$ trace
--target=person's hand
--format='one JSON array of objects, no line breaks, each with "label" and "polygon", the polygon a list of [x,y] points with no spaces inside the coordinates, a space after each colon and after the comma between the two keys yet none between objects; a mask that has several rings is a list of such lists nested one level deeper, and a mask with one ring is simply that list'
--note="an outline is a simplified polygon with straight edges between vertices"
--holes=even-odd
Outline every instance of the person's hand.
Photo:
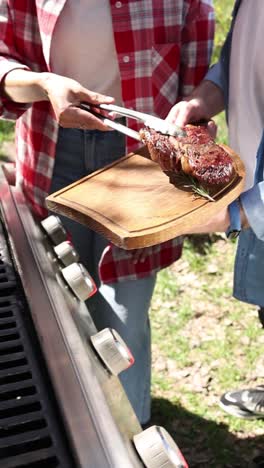
[{"label": "person's hand", "polygon": [[208,122],[208,129],[214,138],[216,135],[216,124],[210,119],[215,115],[222,111],[224,106],[223,94],[221,89],[212,82],[204,79],[200,84],[189,96],[172,107],[166,118],[167,121],[178,126],[183,127],[190,123],[195,123],[200,121],[204,121]]},{"label": "person's hand", "polygon": [[[186,234],[204,234],[216,232],[226,232],[230,224],[230,219],[229,214],[228,207],[223,208],[225,209],[220,210],[217,214],[201,225],[197,225],[193,228],[189,230]],[[240,216],[242,229],[248,229],[250,226],[244,210],[240,203]]]},{"label": "person's hand", "polygon": [[226,206],[225,208],[220,211],[206,222],[200,225],[197,225],[192,228],[187,232],[184,234],[205,234],[217,232],[226,232],[230,224],[230,219],[228,209]]},{"label": "person's hand", "polygon": [[180,127],[184,127],[186,125],[190,123],[197,123],[201,122],[207,126],[209,132],[214,139],[217,133],[217,125],[213,120],[206,117],[207,113],[204,111],[204,107],[202,102],[198,99],[190,99],[181,101],[172,107],[166,119],[170,123],[174,124]]},{"label": "person's hand", "polygon": [[197,122],[203,120],[208,120],[209,118],[208,112],[206,110],[206,106],[201,98],[187,98],[179,102],[171,108],[169,113],[166,118],[167,121],[178,126],[182,127],[189,123],[193,122]]},{"label": "person's hand", "polygon": [[[46,74],[43,74],[42,85],[43,89],[51,103],[58,123],[63,127],[68,128],[76,128],[106,131],[111,130],[100,119],[87,111],[79,108],[81,102],[95,104],[110,103],[114,103],[114,98],[93,92],[85,88],[79,83],[72,79],[51,73]],[[97,110],[104,116],[105,112]]]}]

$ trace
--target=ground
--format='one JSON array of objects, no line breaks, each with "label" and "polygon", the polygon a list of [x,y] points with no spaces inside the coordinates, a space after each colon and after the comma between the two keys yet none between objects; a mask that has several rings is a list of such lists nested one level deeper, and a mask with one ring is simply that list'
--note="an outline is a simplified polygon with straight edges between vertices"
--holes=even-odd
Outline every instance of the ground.
[{"label": "ground", "polygon": [[239,302],[232,297],[233,265],[236,246],[235,242],[227,241],[223,235],[211,237],[196,237],[188,239],[185,245],[183,257],[170,268],[160,273],[153,300],[151,314],[153,342],[153,406],[152,423],[164,426],[172,435],[188,461],[190,468],[249,468],[254,457],[264,452],[264,421],[247,421],[229,416],[218,406],[219,398],[223,392],[236,388],[255,386],[264,382],[264,366],[262,352],[264,341],[264,331],[258,319],[257,307]]}]

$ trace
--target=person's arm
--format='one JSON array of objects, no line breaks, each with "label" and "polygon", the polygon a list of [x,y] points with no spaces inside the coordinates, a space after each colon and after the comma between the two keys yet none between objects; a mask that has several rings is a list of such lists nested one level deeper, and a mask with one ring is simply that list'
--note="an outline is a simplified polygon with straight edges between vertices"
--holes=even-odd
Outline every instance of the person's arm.
[{"label": "person's arm", "polygon": [[19,69],[15,69],[6,74],[2,82],[1,91],[7,99],[19,103],[31,103],[39,101],[48,100],[51,104],[58,122],[62,127],[96,129],[105,131],[110,129],[100,119],[79,107],[82,102],[95,104],[106,103],[111,103],[115,100],[111,97],[102,95],[88,90],[75,80],[52,73],[38,73],[26,70]]},{"label": "person's arm", "polygon": [[[28,109],[29,105],[13,101],[7,98],[4,93],[2,88],[4,79],[8,73],[15,69],[28,70],[27,58],[20,47],[16,46],[19,44],[27,43],[27,37],[31,35],[25,34],[24,35],[23,8],[19,14],[19,8],[13,3],[6,0],[2,0],[1,3],[0,26],[0,113],[1,117],[14,120],[18,118]],[[21,23],[19,27],[17,27],[16,16],[17,12],[21,17]],[[31,66],[36,67],[38,66],[35,62],[31,61]]]},{"label": "person's arm", "polygon": [[2,83],[1,90],[5,97],[15,102],[20,103],[31,103],[39,101],[48,100],[47,94],[44,90],[44,84],[49,74],[47,73],[38,73],[23,69],[13,69],[3,78]]},{"label": "person's arm", "polygon": [[[264,242],[264,181],[258,183],[248,190],[242,193],[239,198],[240,204],[240,216],[242,229],[251,228],[258,239]],[[225,208],[203,225],[196,225],[191,231],[185,234],[190,234],[218,232],[225,232],[227,229],[230,223],[228,208]]]},{"label": "person's arm", "polygon": [[[0,114],[3,118],[12,119],[17,119],[35,102],[46,100],[50,102],[57,120],[60,125],[67,127],[79,127],[91,129],[110,130],[100,120],[88,112],[80,109],[79,104],[83,101],[96,104],[114,102],[113,98],[101,95],[86,89],[74,80],[50,73],[33,72],[30,68],[39,70],[41,65],[38,61],[38,54],[27,57],[27,48],[23,49],[23,41],[32,48],[30,31],[28,31],[28,44],[25,36],[27,27],[26,14],[24,10],[20,12],[19,7],[15,7],[15,2],[8,2],[3,0],[1,4],[0,25]],[[21,17],[21,23],[18,29],[16,22],[17,15]],[[39,48],[38,40],[34,47]],[[28,6],[28,12],[32,11]]]},{"label": "person's arm", "polygon": [[[230,225],[230,221],[229,212],[227,207],[221,210],[221,211],[211,218],[205,223],[201,225],[196,225],[184,234],[204,234],[218,232],[226,232]],[[241,225],[242,229],[246,229],[250,227],[250,226],[245,210],[240,202],[240,211]]]}]

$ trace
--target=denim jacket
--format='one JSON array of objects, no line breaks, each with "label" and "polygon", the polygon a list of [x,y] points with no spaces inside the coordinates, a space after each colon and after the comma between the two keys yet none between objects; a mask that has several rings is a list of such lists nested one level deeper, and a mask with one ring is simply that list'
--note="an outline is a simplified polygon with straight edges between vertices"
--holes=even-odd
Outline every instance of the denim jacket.
[{"label": "denim jacket", "polygon": [[[254,186],[245,192],[241,194],[240,199],[251,228],[242,231],[239,237],[234,270],[234,289],[233,293],[236,298],[242,301],[262,306],[264,306],[264,183],[263,179],[264,153],[264,128],[263,133],[256,156],[257,159]],[[206,79],[212,81],[222,89],[224,94],[226,112],[228,120],[228,101],[229,79],[229,67],[232,35],[234,24],[241,0],[237,0],[235,4],[231,26],[229,32],[222,50],[219,62],[211,68],[206,76]]]}]

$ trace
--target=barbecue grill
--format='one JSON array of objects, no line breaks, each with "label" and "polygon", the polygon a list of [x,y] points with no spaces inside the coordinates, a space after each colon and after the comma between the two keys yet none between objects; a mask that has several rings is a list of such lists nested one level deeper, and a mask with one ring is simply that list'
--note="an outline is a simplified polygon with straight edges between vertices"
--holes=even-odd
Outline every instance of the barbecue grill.
[{"label": "barbecue grill", "polygon": [[0,168],[0,468],[129,468],[146,467],[150,468],[187,466],[177,446],[163,428],[153,426],[143,431],[125,394],[117,376],[133,363],[133,358],[123,341],[114,330],[108,329],[97,332],[84,301],[94,290],[93,281],[78,259],[78,254],[66,239],[67,235],[56,217],[52,216],[40,223],[34,219],[28,208],[21,190],[13,185],[11,166],[3,164]]}]

